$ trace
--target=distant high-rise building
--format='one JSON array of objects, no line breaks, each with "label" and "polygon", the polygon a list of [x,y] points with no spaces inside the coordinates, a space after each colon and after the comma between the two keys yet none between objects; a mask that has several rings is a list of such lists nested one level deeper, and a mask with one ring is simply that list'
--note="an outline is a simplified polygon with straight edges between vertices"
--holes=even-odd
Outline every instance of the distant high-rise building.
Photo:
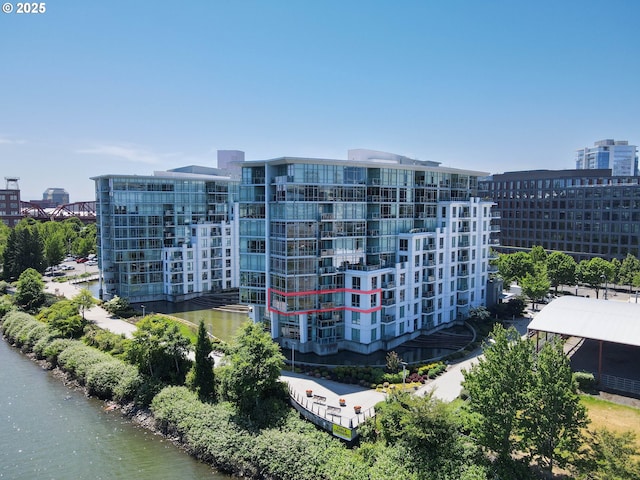
[{"label": "distant high-rise building", "polygon": [[54,206],[64,205],[69,203],[69,195],[64,188],[59,188],[53,187],[47,189],[43,194],[42,200]]},{"label": "distant high-rise building", "polygon": [[13,227],[21,220],[22,216],[20,212],[20,189],[18,183],[19,178],[15,177],[5,177],[6,185],[5,189],[0,191],[0,220],[10,227]]},{"label": "distant high-rise building", "polygon": [[580,170],[589,169],[611,169],[613,176],[632,176],[637,175],[638,162],[637,153],[637,146],[633,145],[629,145],[628,141],[616,141],[612,139],[607,139],[595,142],[593,147],[587,147],[577,150],[576,155],[576,169]]}]

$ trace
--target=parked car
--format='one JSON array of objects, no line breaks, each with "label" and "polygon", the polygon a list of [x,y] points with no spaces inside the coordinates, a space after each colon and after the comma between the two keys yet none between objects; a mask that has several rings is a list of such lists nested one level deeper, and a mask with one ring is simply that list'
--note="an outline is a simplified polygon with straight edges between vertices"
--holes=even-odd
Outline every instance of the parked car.
[{"label": "parked car", "polygon": [[70,270],[74,270],[74,267],[72,265],[66,264],[61,266],[61,270],[69,271]]},{"label": "parked car", "polygon": [[95,260],[89,260],[85,263],[88,265],[93,266],[98,264],[99,263]]},{"label": "parked car", "polygon": [[84,263],[88,261],[88,259],[83,257],[76,259],[76,263]]}]

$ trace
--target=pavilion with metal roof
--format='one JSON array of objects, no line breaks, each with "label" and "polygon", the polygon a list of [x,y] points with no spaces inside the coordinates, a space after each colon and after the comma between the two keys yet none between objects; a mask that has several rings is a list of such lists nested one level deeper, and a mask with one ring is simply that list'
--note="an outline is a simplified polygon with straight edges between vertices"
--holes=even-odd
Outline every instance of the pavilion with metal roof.
[{"label": "pavilion with metal roof", "polygon": [[599,341],[598,378],[601,378],[602,362],[602,348],[603,342],[608,342],[636,347],[640,347],[640,304],[570,296],[565,296],[554,300],[538,313],[528,326],[528,331],[538,331]]}]

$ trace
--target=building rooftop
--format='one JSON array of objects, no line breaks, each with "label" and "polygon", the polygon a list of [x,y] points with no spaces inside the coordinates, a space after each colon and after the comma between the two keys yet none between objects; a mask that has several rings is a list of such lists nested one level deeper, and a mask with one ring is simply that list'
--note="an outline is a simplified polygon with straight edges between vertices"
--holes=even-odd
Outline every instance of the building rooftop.
[{"label": "building rooftop", "polygon": [[640,346],[640,304],[570,296],[564,296],[553,301],[537,314],[529,325],[528,329],[622,344],[636,346]]}]

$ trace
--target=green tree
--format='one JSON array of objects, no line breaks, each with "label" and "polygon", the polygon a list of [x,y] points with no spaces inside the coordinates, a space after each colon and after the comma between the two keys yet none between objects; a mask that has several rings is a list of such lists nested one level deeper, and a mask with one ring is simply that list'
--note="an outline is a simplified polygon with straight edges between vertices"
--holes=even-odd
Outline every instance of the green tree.
[{"label": "green tree", "polygon": [[533,380],[527,394],[528,399],[523,410],[523,419],[522,438],[532,457],[537,457],[541,466],[551,473],[556,463],[564,467],[571,454],[577,452],[584,439],[582,433],[587,424],[586,408],[580,403],[576,383],[573,377],[569,360],[563,351],[563,344],[559,340],[546,343],[535,357]]},{"label": "green tree", "polygon": [[518,282],[524,277],[526,273],[534,274],[534,264],[530,254],[523,252],[519,252],[511,254],[500,254],[497,261],[498,270],[506,286],[510,285],[514,281]]},{"label": "green tree", "polygon": [[582,260],[578,265],[578,276],[580,281],[588,285],[596,291],[596,298],[599,298],[599,291],[606,282],[611,282],[613,275],[613,268],[610,262],[598,257],[595,257],[589,260]]},{"label": "green tree", "polygon": [[214,364],[213,360],[210,355],[212,351],[212,344],[210,340],[203,320],[200,320],[195,351],[195,362],[191,370],[192,376],[191,389],[194,390],[202,401],[215,401],[215,387]]},{"label": "green tree", "polygon": [[44,287],[44,283],[39,272],[31,268],[27,268],[20,276],[17,283],[15,298],[15,303],[22,309],[28,312],[34,312],[45,303]]},{"label": "green tree", "polygon": [[77,236],[74,240],[72,246],[72,250],[75,255],[85,257],[92,253],[96,253],[97,230],[95,224],[89,224],[82,227]]},{"label": "green tree", "polygon": [[5,249],[7,244],[8,238],[12,230],[5,223],[0,221],[0,259],[2,259],[3,258]]},{"label": "green tree", "polygon": [[80,315],[78,310],[78,306],[73,300],[61,300],[47,308],[43,309],[38,315],[38,319],[48,323],[54,329],[58,331],[61,336],[69,338],[79,338],[83,333],[86,322]]},{"label": "green tree", "polygon": [[629,293],[631,293],[633,284],[634,276],[640,272],[640,260],[636,257],[629,253],[622,262],[620,267],[619,274],[619,280],[618,280],[620,284],[629,286]]},{"label": "green tree", "polygon": [[85,310],[90,308],[95,305],[96,301],[91,291],[86,288],[83,288],[74,296],[72,300],[77,306],[80,310],[82,314],[82,319],[85,320]]},{"label": "green tree", "polygon": [[513,326],[507,330],[497,324],[493,329],[489,342],[484,345],[484,356],[468,371],[463,371],[464,380],[463,385],[469,396],[468,408],[476,419],[471,426],[473,435],[481,446],[496,453],[499,464],[511,464],[511,456],[517,447],[517,434],[520,428],[520,414],[526,405],[527,397],[527,387],[532,381],[533,347],[531,342],[522,338]]},{"label": "green tree", "polygon": [[577,478],[587,480],[640,480],[640,451],[635,441],[635,434],[630,431],[619,433],[612,432],[607,429],[599,429],[591,434],[588,444],[589,448],[585,456],[585,463],[579,466],[581,473]]},{"label": "green tree", "polygon": [[376,425],[371,431],[377,433],[388,447],[398,447],[408,453],[405,457],[406,467],[415,472],[418,479],[443,478],[460,478],[465,467],[463,438],[458,430],[458,426],[449,405],[428,395],[421,397],[402,392],[398,392],[388,396],[386,400],[376,406],[376,417],[370,421]]},{"label": "green tree", "polygon": [[485,306],[481,305],[480,306],[471,308],[469,312],[470,317],[477,320],[482,322],[487,321],[491,318],[491,313]]},{"label": "green tree", "polygon": [[555,292],[557,293],[559,285],[574,285],[576,280],[576,275],[577,265],[573,257],[562,252],[552,252],[547,258],[546,264],[547,266],[547,275],[551,285],[555,288]]},{"label": "green tree", "polygon": [[54,234],[44,238],[44,256],[45,256],[47,265],[52,266],[57,265],[62,262],[65,256],[65,247],[63,238],[61,234]]},{"label": "green tree", "polygon": [[398,373],[401,368],[402,360],[399,356],[396,351],[389,351],[386,356],[386,368],[389,373]]},{"label": "green tree", "polygon": [[159,380],[176,384],[182,384],[190,364],[187,356],[191,345],[189,340],[181,334],[177,325],[160,315],[149,315],[137,323],[137,330],[133,332],[133,337],[127,347],[126,357],[132,363],[138,366],[140,370]]},{"label": "green tree", "polygon": [[541,265],[545,265],[548,257],[546,252],[543,247],[538,245],[533,247],[532,248],[529,254],[534,264]]},{"label": "green tree", "polygon": [[18,278],[22,272],[29,268],[33,269],[40,273],[44,272],[45,264],[42,242],[36,227],[30,223],[21,221],[11,232],[9,235],[3,257],[3,275],[5,279],[10,280]]},{"label": "green tree", "polygon": [[125,298],[120,297],[116,295],[113,298],[103,304],[103,308],[113,315],[119,315],[125,313],[129,311],[131,307],[129,301]]},{"label": "green tree", "polygon": [[547,278],[545,268],[537,268],[536,273],[532,275],[531,273],[527,272],[520,282],[522,288],[522,292],[532,303],[532,307],[535,311],[535,306],[536,302],[540,302],[547,294],[549,292],[550,284],[549,280]]},{"label": "green tree", "polygon": [[230,357],[230,364],[224,368],[220,375],[223,386],[222,390],[231,402],[235,404],[241,412],[251,419],[259,416],[260,403],[274,393],[280,391],[281,387],[279,379],[281,370],[284,366],[284,357],[278,345],[272,341],[270,334],[264,331],[263,324],[247,322],[240,330],[235,340]]}]

